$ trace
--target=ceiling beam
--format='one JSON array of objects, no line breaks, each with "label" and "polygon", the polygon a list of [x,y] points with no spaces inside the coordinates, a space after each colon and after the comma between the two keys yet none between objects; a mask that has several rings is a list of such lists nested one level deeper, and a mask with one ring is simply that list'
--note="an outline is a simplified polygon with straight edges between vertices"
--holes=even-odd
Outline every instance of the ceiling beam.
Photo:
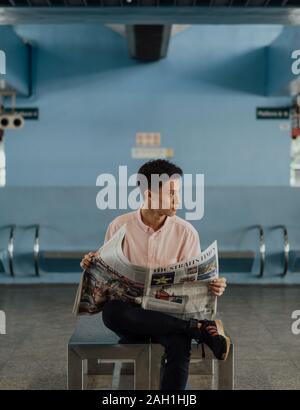
[{"label": "ceiling beam", "polygon": [[4,25],[29,23],[32,24],[36,23],[41,24],[46,23],[86,23],[90,22],[106,24],[110,23],[119,24],[267,24],[300,25],[300,7],[262,7],[264,8],[256,7],[181,7],[137,7],[134,6],[130,7],[40,7],[4,7],[0,8],[0,24]]}]

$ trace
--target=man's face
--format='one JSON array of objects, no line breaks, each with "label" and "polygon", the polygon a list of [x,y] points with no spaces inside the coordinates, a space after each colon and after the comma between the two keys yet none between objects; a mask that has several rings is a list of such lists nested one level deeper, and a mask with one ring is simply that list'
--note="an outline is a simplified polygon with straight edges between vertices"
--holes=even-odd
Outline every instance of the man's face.
[{"label": "man's face", "polygon": [[151,190],[151,208],[158,210],[161,215],[171,216],[175,215],[178,207],[180,203],[180,179],[176,177],[177,178],[171,178],[167,181],[163,183],[159,189],[159,193]]}]

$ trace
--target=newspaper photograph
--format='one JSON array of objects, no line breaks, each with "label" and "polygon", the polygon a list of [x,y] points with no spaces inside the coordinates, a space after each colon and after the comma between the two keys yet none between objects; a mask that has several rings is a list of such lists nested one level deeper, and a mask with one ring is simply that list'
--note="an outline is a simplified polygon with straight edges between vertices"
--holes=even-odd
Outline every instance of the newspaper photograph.
[{"label": "newspaper photograph", "polygon": [[94,314],[102,311],[105,301],[116,299],[140,304],[143,309],[160,311],[181,318],[208,318],[213,317],[216,311],[216,297],[209,291],[208,282],[219,276],[217,241],[215,241],[205,250],[198,257],[164,267],[148,268],[131,264],[122,251],[122,244],[126,231],[126,225],[123,225],[110,240],[103,245],[94,256],[90,265],[82,274],[73,309],[73,313],[78,315],[87,314]]},{"label": "newspaper photograph", "polygon": [[218,277],[218,262],[217,241],[215,241],[204,251],[200,254],[198,258],[195,258],[165,267],[150,269],[147,282],[145,286],[145,292],[143,297],[142,306],[145,309],[157,310],[183,318],[195,317],[202,318],[208,318],[214,316],[216,309],[216,297],[208,290],[208,282]]}]

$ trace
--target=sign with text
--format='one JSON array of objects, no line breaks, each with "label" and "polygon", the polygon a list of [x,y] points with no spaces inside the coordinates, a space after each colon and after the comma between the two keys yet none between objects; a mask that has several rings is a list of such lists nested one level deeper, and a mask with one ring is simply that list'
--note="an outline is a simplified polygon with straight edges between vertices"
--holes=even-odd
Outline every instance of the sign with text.
[{"label": "sign with text", "polygon": [[275,108],[273,107],[260,107],[256,108],[256,119],[281,119],[279,120],[285,119],[289,119],[290,117],[290,108],[288,107]]},{"label": "sign with text", "polygon": [[25,120],[38,120],[39,116],[39,109],[37,108],[18,108],[10,109],[4,108],[4,111],[3,109],[2,114],[13,114],[13,113],[21,115]]}]

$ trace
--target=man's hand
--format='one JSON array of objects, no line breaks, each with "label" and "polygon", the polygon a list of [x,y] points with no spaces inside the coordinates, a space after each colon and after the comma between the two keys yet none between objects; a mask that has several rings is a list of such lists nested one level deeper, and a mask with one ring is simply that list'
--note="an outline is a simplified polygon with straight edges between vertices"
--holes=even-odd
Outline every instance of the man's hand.
[{"label": "man's hand", "polygon": [[222,277],[218,278],[217,278],[209,282],[209,288],[212,292],[213,294],[217,296],[221,296],[224,292],[226,287],[227,287],[226,280],[226,278]]},{"label": "man's hand", "polygon": [[88,254],[84,255],[84,257],[80,263],[80,265],[84,270],[88,269],[92,261],[92,258],[95,256],[96,252],[89,252]]}]

